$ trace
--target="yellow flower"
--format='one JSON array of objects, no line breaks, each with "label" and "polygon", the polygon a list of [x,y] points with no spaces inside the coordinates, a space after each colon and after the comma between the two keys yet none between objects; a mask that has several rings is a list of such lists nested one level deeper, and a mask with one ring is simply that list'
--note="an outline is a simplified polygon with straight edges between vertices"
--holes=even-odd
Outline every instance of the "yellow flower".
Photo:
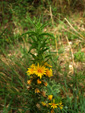
[{"label": "yellow flower", "polygon": [[48,70],[50,69],[46,69],[46,76],[50,77],[53,76],[52,73],[52,69]]},{"label": "yellow flower", "polygon": [[41,102],[42,105],[45,106],[46,106],[46,103],[45,102]]},{"label": "yellow flower", "polygon": [[63,106],[61,101],[59,104],[59,108],[62,109],[63,109]]},{"label": "yellow flower", "polygon": [[46,61],[44,64],[44,65],[49,67],[53,67],[50,65],[49,65]]},{"label": "yellow flower", "polygon": [[44,85],[47,86],[47,82],[44,82]]},{"label": "yellow flower", "polygon": [[54,109],[57,108],[58,104],[55,103],[55,101],[54,99],[52,103],[50,103],[48,104],[52,106],[50,107]]},{"label": "yellow flower", "polygon": [[37,66],[36,65],[35,73],[39,78],[40,76],[40,80],[45,73],[46,75],[46,68],[43,66],[39,66],[39,62]]},{"label": "yellow flower", "polygon": [[54,95],[48,95],[48,99],[51,100],[52,100],[53,96]]},{"label": "yellow flower", "polygon": [[37,87],[35,90],[35,93],[40,93],[40,91]]},{"label": "yellow flower", "polygon": [[28,80],[27,83],[28,84],[30,85],[31,84],[31,80]]},{"label": "yellow flower", "polygon": [[41,102],[42,105],[48,107],[48,104],[44,102]]},{"label": "yellow flower", "polygon": [[37,83],[37,84],[41,84],[42,83],[38,78]]},{"label": "yellow flower", "polygon": [[34,68],[35,68],[35,64],[33,64],[29,67]]},{"label": "yellow flower", "polygon": [[35,68],[31,67],[33,68],[28,68],[27,75],[30,75],[35,73]]}]

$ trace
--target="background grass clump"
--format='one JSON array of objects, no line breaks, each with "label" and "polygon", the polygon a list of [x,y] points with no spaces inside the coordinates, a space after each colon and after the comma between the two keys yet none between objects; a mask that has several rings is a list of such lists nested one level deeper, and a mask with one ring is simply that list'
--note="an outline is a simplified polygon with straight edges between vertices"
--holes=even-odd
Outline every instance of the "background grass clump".
[{"label": "background grass clump", "polygon": [[[43,107],[41,103],[35,104],[37,108],[36,113],[56,112],[61,113],[84,113],[85,111],[85,36],[84,19],[85,15],[84,8],[85,10],[84,4],[84,0],[61,0],[63,1],[55,0],[23,0],[25,1],[19,0],[5,0],[1,0],[0,3],[0,112],[7,113],[26,113],[35,112],[30,104],[32,104],[32,94],[27,83],[29,76],[27,76],[27,67],[28,69],[33,62],[37,67],[37,63],[43,64],[41,62],[45,63],[46,62],[52,66],[53,76],[48,81],[46,78],[48,85],[43,89],[45,90],[44,94],[45,98],[42,96],[38,99],[46,105]],[[53,95],[53,99],[55,99],[55,102],[59,102],[62,101],[63,107],[62,111],[60,108],[52,110],[51,105],[48,111],[47,103],[49,100],[49,104],[54,101],[46,99],[47,95]],[[41,85],[37,88],[41,89]],[[31,94],[31,99],[30,97]]]}]

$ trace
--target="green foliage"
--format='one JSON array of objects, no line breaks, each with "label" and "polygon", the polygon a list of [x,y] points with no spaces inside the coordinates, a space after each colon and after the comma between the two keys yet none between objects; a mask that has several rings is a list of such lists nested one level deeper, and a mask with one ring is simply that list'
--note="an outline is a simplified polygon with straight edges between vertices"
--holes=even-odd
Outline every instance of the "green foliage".
[{"label": "green foliage", "polygon": [[46,89],[45,89],[47,93],[47,95],[48,95],[52,94],[54,97],[57,103],[61,101],[61,98],[59,94],[60,92],[61,87],[59,83],[58,85],[55,81],[56,80],[51,80],[53,81],[49,81]]},{"label": "green foliage", "polygon": [[79,51],[75,53],[74,56],[75,61],[77,61],[81,62],[85,61],[85,56],[84,52]]},{"label": "green foliage", "polygon": [[[43,27],[44,29],[45,25],[41,25],[40,22],[36,24],[35,27],[35,31],[29,31],[22,35],[22,36],[27,34],[30,36],[27,38],[31,39],[27,42],[31,45],[30,46],[28,53],[33,57],[34,61],[34,63],[38,63],[36,62],[42,63],[43,61],[43,63],[49,60],[50,54],[46,54],[45,56],[46,51],[50,50],[49,49],[49,47],[47,45],[47,40],[50,40],[48,39],[52,37],[53,38],[55,37],[53,35],[49,33],[44,33],[43,31]],[[33,50],[35,53],[36,54],[33,54]]]}]

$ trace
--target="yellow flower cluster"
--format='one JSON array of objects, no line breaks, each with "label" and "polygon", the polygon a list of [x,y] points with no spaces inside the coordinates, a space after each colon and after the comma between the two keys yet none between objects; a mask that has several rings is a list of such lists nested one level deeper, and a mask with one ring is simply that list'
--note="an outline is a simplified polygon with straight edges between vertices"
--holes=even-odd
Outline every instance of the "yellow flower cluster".
[{"label": "yellow flower cluster", "polygon": [[[53,109],[60,107],[58,108],[63,109],[63,107],[62,102],[58,103],[55,103],[55,99],[52,100],[53,96],[54,95],[48,95],[48,99],[53,101],[52,102],[47,104],[50,105],[52,109],[51,112],[52,113],[55,111]],[[42,102],[42,105],[44,106],[48,105],[44,102]]]},{"label": "yellow flower cluster", "polygon": [[[42,79],[42,80],[40,79],[44,76],[50,77],[53,76],[51,67],[53,66],[50,66],[50,65],[46,63],[44,65],[40,65],[39,62],[37,65],[33,64],[29,67],[27,71],[27,75],[31,75],[29,81],[28,79],[27,84],[29,85],[29,89],[31,87],[33,82],[38,84],[35,86],[39,85],[43,86],[42,85],[46,86],[49,84],[47,82]],[[47,97],[46,92],[47,91],[44,91],[38,87],[39,88],[35,87],[34,90],[35,93],[40,95],[40,94],[44,97],[48,99],[48,102],[47,101],[45,102],[41,102],[42,105],[48,107],[52,108],[51,109],[51,113],[54,113],[55,109],[58,108],[63,109],[63,107],[62,102],[58,103],[55,102],[55,99],[53,99],[53,95],[48,95]],[[52,102],[49,103],[50,100]]]},{"label": "yellow flower cluster", "polygon": [[52,100],[54,101],[48,104],[50,105],[52,109],[54,109],[58,107],[61,109],[63,109],[63,107],[62,102],[56,104],[54,99]]},{"label": "yellow flower cluster", "polygon": [[[46,76],[50,77],[53,76],[52,73],[52,69],[49,69],[44,66],[40,66],[38,62],[37,66],[34,65],[36,64],[32,64],[30,67],[29,69],[28,67],[27,74],[27,75],[31,75],[35,74],[39,77],[40,77],[41,80],[42,76],[46,75]],[[41,83],[39,81],[36,82]],[[51,66],[50,65],[50,67],[51,67]]]}]

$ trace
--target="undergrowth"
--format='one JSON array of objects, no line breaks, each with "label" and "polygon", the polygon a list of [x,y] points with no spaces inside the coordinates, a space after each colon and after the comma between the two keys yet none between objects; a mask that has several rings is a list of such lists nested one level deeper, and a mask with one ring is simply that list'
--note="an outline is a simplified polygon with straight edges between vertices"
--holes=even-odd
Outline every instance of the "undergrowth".
[{"label": "undergrowth", "polygon": [[[82,13],[83,16],[76,15],[72,13],[78,6],[80,4],[83,10],[83,2],[78,0],[72,1],[67,1],[67,2],[63,0],[62,2],[58,1],[58,7],[56,7],[57,3],[55,0],[46,2],[41,0],[38,7],[36,8],[37,1],[33,0],[28,2],[26,1],[18,1],[14,0],[13,3],[10,0],[9,3],[5,1],[0,2],[1,10],[0,8],[2,20],[0,17],[1,26],[0,29],[0,112],[7,113],[48,113],[52,112],[59,113],[85,113],[85,75],[84,77],[85,69],[84,71],[85,63],[84,65],[85,59],[85,53],[84,42],[85,38],[84,31],[84,20],[83,22],[84,13]],[[42,73],[36,72],[39,68]],[[34,70],[32,74],[31,68]],[[69,11],[69,17],[68,14],[68,9]],[[43,68],[43,73],[42,71]]]}]

